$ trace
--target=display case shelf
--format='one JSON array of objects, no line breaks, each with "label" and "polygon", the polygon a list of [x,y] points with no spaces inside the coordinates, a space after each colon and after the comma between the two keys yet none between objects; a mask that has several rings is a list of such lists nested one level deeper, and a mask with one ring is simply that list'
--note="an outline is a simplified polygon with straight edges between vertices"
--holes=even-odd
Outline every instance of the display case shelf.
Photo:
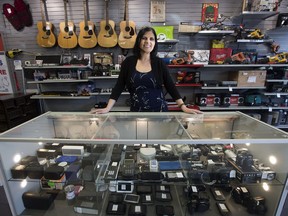
[{"label": "display case shelf", "polygon": [[22,68],[25,69],[38,70],[45,69],[92,69],[92,67],[91,66],[79,65],[47,65],[43,66],[26,66]]},{"label": "display case shelf", "polygon": [[225,87],[219,86],[221,87],[212,87],[202,86],[204,87],[200,87],[204,90],[226,90],[233,91],[235,89],[266,89],[266,87],[262,86],[264,87],[236,87],[238,86]]},{"label": "display case shelf", "polygon": [[37,81],[29,81],[26,83],[31,84],[46,84],[61,83],[81,83],[90,81],[87,79],[45,79],[47,80]]},{"label": "display case shelf", "polygon": [[46,95],[34,95],[30,98],[33,99],[57,99],[57,100],[61,99],[62,101],[62,99],[69,100],[67,99],[72,100],[81,100],[85,99],[83,100],[89,99],[92,97],[90,96],[54,96],[50,95],[52,96]]}]

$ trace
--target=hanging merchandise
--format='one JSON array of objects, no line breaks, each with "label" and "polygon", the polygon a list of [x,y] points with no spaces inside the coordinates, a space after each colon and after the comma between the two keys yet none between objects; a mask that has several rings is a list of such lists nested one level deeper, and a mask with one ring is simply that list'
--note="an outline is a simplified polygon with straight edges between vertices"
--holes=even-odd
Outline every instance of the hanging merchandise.
[{"label": "hanging merchandise", "polygon": [[22,0],[14,0],[14,5],[20,19],[24,26],[28,26],[26,27],[32,26],[33,22],[32,20],[32,16],[30,10],[29,5],[27,4]]},{"label": "hanging merchandise", "polygon": [[5,16],[14,28],[18,31],[22,30],[25,26],[30,27],[28,26],[32,26],[33,22],[32,21],[32,16],[29,7],[28,3],[27,5],[23,0],[14,0],[14,6],[8,3],[4,3],[2,9]]},{"label": "hanging merchandise", "polygon": [[23,23],[22,23],[20,18],[15,7],[8,3],[4,3],[3,6],[3,13],[8,20],[14,28],[18,31],[22,30],[24,27]]}]

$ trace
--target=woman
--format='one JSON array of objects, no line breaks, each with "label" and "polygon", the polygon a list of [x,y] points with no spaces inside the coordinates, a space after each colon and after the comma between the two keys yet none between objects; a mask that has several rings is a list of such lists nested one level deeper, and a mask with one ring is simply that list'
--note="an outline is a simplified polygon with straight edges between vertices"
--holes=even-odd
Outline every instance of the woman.
[{"label": "woman", "polygon": [[187,108],[182,99],[170,75],[167,67],[163,61],[157,56],[158,44],[155,30],[151,27],[143,27],[138,33],[133,50],[134,55],[126,58],[121,65],[121,70],[117,82],[112,91],[110,98],[106,107],[102,109],[92,109],[90,113],[108,113],[112,108],[124,89],[127,88],[130,94],[131,105],[130,106],[130,111],[135,112],[161,112],[168,111],[167,104],[163,90],[163,85],[166,90],[176,102],[178,106],[183,112],[190,113],[201,113],[200,111]]}]

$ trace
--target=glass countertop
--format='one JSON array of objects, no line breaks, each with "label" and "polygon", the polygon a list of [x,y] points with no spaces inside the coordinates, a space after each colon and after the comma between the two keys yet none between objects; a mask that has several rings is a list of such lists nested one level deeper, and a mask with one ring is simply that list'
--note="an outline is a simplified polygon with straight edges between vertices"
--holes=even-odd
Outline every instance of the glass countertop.
[{"label": "glass countertop", "polygon": [[274,143],[288,143],[288,134],[283,131],[240,112],[209,112],[201,114],[188,114],[180,112],[151,113],[127,112],[113,112],[106,114],[92,114],[84,112],[47,112],[25,123],[5,132],[0,135],[0,141],[42,142],[52,142],[93,144],[98,143],[109,144],[114,143],[133,144],[137,143],[154,144],[192,144],[239,143],[271,143],[272,138]]}]

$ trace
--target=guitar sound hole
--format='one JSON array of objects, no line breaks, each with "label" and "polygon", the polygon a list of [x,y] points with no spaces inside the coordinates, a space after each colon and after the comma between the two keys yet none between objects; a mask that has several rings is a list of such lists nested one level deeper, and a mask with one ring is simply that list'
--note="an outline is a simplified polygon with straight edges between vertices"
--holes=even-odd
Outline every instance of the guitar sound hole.
[{"label": "guitar sound hole", "polygon": [[51,33],[51,31],[49,29],[47,32],[46,30],[46,35],[50,35]]},{"label": "guitar sound hole", "polygon": [[65,32],[68,32],[69,31],[69,27],[67,25],[64,29]]},{"label": "guitar sound hole", "polygon": [[84,28],[85,31],[88,31],[89,29],[88,25],[87,27],[86,25]]},{"label": "guitar sound hole", "polygon": [[92,35],[93,33],[92,29],[91,31],[90,29],[88,32],[89,35]]},{"label": "guitar sound hole", "polygon": [[126,26],[125,29],[126,32],[130,32],[131,28],[128,26]]},{"label": "guitar sound hole", "polygon": [[105,28],[106,31],[110,31],[111,29],[112,28],[108,25],[106,25]]}]

